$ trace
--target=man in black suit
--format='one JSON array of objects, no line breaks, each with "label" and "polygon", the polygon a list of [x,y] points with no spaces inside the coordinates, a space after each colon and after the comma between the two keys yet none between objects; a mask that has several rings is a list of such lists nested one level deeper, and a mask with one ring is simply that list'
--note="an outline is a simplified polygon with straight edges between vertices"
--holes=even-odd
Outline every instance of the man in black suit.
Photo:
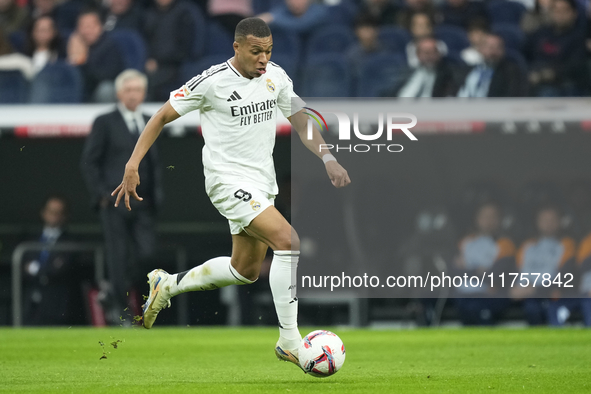
[{"label": "man in black suit", "polygon": [[443,57],[439,51],[437,39],[431,37],[424,37],[417,40],[416,45],[416,51],[419,62],[419,66],[415,68],[411,68],[406,76],[401,77],[402,83],[397,86],[384,92],[384,96],[394,96],[407,98],[432,97],[447,97],[456,95],[458,87],[458,79],[453,67],[447,59]]},{"label": "man in black suit", "polygon": [[[147,79],[145,75],[135,70],[126,70],[119,75],[115,82],[119,103],[114,111],[98,117],[94,122],[91,132],[86,141],[82,157],[81,168],[91,195],[93,206],[99,209],[106,243],[106,256],[110,289],[107,293],[111,294],[103,304],[108,306],[107,319],[118,319],[123,308],[127,307],[127,294],[132,283],[129,279],[141,277],[134,274],[140,261],[145,261],[153,254],[155,242],[155,212],[162,199],[161,177],[156,149],[152,148],[148,153],[146,162],[139,167],[141,183],[138,188],[144,198],[143,202],[130,212],[122,206],[116,208],[110,192],[120,184],[126,163],[132,152],[139,136],[150,117],[139,111],[139,105],[144,101],[147,85]],[[132,243],[136,248],[131,248]]]},{"label": "man in black suit", "polygon": [[40,213],[43,224],[42,234],[36,234],[29,238],[29,241],[35,241],[44,245],[44,249],[39,252],[30,252],[23,255],[24,303],[24,323],[28,325],[64,325],[79,324],[85,322],[80,301],[81,290],[79,281],[73,279],[79,277],[80,269],[74,263],[72,253],[54,251],[50,250],[54,245],[66,242],[72,242],[73,238],[68,235],[65,226],[67,215],[67,204],[64,198],[57,196],[50,196],[46,201]]},{"label": "man in black suit", "polygon": [[522,97],[526,95],[527,91],[527,80],[525,70],[520,68],[518,64],[506,56],[503,38],[494,34],[487,34],[481,44],[479,50],[483,58],[483,63],[472,67],[464,79],[464,82],[458,93],[458,97]]}]

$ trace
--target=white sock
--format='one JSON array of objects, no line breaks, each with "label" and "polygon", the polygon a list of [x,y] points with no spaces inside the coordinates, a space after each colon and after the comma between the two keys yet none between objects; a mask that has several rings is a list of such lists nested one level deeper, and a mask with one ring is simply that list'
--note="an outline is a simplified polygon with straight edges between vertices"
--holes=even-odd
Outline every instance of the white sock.
[{"label": "white sock", "polygon": [[172,275],[169,277],[170,285],[170,294],[173,296],[186,292],[211,290],[235,284],[237,285],[254,283],[254,281],[245,278],[232,267],[230,257],[225,256],[211,259],[200,265],[182,273]]},{"label": "white sock", "polygon": [[298,302],[296,294],[297,272],[297,267],[299,256],[299,251],[274,251],[274,256],[271,265],[269,276],[269,280],[275,306],[279,322],[280,337],[279,341],[281,346],[290,350],[298,347],[300,343],[301,339],[297,324]]}]

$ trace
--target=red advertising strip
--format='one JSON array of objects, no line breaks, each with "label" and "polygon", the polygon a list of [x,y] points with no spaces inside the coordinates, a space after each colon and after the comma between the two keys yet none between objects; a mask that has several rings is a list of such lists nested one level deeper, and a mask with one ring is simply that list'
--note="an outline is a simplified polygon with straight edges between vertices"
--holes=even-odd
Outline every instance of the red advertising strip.
[{"label": "red advertising strip", "polygon": [[22,126],[17,126],[14,130],[14,135],[19,138],[52,138],[75,137],[84,137],[90,133],[91,127],[90,125],[46,125],[38,124],[40,125]]},{"label": "red advertising strip", "polygon": [[587,120],[585,121],[581,121],[580,126],[583,131],[591,131],[591,120]]}]

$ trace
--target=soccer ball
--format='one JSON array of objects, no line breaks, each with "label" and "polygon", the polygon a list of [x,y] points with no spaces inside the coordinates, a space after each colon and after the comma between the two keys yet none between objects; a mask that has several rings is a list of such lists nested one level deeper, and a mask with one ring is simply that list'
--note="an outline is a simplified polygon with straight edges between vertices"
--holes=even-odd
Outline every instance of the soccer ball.
[{"label": "soccer ball", "polygon": [[345,348],[343,343],[337,335],[329,331],[323,330],[317,330],[310,333],[303,338],[299,348],[299,353],[298,353],[300,365],[305,372],[310,375],[316,377],[327,377],[336,373],[342,366],[345,360]]}]

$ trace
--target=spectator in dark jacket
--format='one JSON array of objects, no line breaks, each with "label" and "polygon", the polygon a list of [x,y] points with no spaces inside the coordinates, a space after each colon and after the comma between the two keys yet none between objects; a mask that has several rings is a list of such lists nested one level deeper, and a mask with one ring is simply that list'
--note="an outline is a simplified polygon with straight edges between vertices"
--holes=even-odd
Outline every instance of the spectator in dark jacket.
[{"label": "spectator in dark jacket", "polygon": [[313,4],[311,0],[286,0],[284,4],[274,7],[270,12],[262,14],[258,16],[271,26],[271,28],[276,27],[292,32],[299,35],[301,39],[305,39],[312,30],[328,20],[329,17],[327,7],[320,4]]},{"label": "spectator in dark jacket", "polygon": [[447,0],[441,8],[442,23],[445,24],[458,26],[466,29],[470,23],[472,23],[477,20],[480,21],[488,21],[488,17],[484,3],[480,1],[458,0]]},{"label": "spectator in dark jacket", "polygon": [[124,68],[124,62],[118,45],[103,30],[99,14],[95,11],[89,11],[83,13],[79,16],[77,30],[70,36],[67,51],[68,61],[72,64],[80,67],[84,80],[84,91],[85,101],[104,102],[115,102],[115,95],[114,80]]},{"label": "spectator in dark jacket", "polygon": [[429,97],[447,97],[456,95],[458,88],[458,79],[453,67],[439,52],[437,40],[431,37],[425,37],[417,41],[416,47],[416,51],[419,62],[418,67],[410,69],[408,74],[403,79],[403,84],[385,93],[386,96],[393,96],[410,98]]},{"label": "spectator in dark jacket", "polygon": [[29,29],[25,46],[25,54],[31,58],[33,67],[35,74],[42,70],[48,63],[53,63],[60,59],[65,59],[65,49],[58,31],[53,20],[50,16],[41,16],[34,21]]},{"label": "spectator in dark jacket", "polygon": [[133,0],[109,0],[108,7],[103,10],[104,30],[109,31],[122,28],[135,30],[139,33],[141,33],[143,28],[143,21],[144,17],[143,12],[139,5],[135,4]]},{"label": "spectator in dark jacket", "polygon": [[367,15],[372,17],[376,20],[379,25],[391,25],[396,23],[396,19],[398,12],[398,8],[395,1],[390,0],[366,0],[361,4],[359,15]]},{"label": "spectator in dark jacket", "polygon": [[463,85],[458,93],[458,97],[520,97],[525,96],[527,88],[525,72],[514,62],[505,56],[504,40],[499,36],[494,34],[487,34],[480,46],[480,51],[483,58],[483,63],[473,67],[466,76]]},{"label": "spectator in dark jacket", "polygon": [[584,33],[576,21],[578,17],[575,0],[554,0],[551,10],[551,26],[541,28],[530,37],[526,49],[526,54],[530,63],[530,69],[529,80],[537,96],[569,96],[582,94],[587,81],[585,62],[585,48]]},{"label": "spectator in dark jacket", "polygon": [[194,45],[194,39],[197,22],[191,9],[191,3],[176,0],[155,0],[155,7],[148,11],[144,28],[144,34],[148,47],[148,59],[145,66],[149,79],[149,90],[148,95],[150,100],[159,101],[167,101],[170,91],[177,88],[178,72],[182,63],[189,59]]},{"label": "spectator in dark jacket", "polygon": [[404,0],[402,8],[398,13],[396,19],[396,23],[399,27],[404,28],[408,28],[411,24],[412,16],[418,13],[422,13],[427,14],[430,20],[435,20],[437,23],[435,8],[432,0]]}]

